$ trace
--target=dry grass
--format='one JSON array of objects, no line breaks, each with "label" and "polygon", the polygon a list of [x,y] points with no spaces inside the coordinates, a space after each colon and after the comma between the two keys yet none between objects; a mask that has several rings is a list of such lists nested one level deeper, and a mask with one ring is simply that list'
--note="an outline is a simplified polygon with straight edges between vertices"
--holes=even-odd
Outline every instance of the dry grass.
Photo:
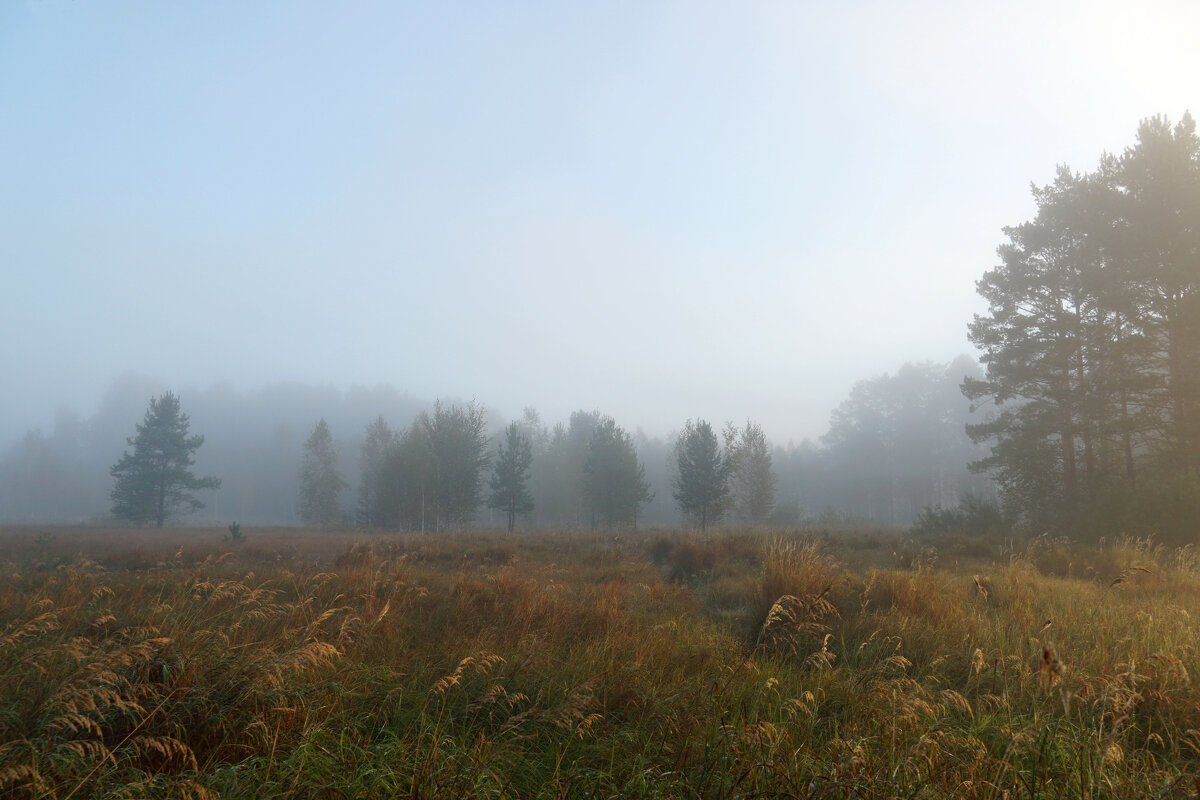
[{"label": "dry grass", "polygon": [[10,529],[0,539],[0,797],[712,797],[891,798],[1195,797],[1200,763],[1200,695],[1191,681],[1200,668],[1194,620],[1200,613],[1200,571],[1195,553],[1128,539],[1088,548],[1045,538],[1025,543],[914,542],[885,533],[767,535],[761,533],[514,536],[473,532],[438,536],[249,529],[246,544],[223,543],[220,530],[129,531]]}]

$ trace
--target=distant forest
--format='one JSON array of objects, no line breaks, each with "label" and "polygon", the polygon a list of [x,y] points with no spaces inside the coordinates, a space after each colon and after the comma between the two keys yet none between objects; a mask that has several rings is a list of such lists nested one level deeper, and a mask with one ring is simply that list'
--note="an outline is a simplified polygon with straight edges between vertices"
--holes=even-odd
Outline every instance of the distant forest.
[{"label": "distant forest", "polygon": [[[969,471],[968,464],[987,454],[966,435],[965,425],[976,418],[959,387],[966,376],[983,377],[972,359],[964,355],[949,364],[906,364],[896,372],[860,382],[832,415],[829,432],[818,441],[767,443],[775,489],[768,516],[769,524],[787,526],[803,522],[907,524],[928,506],[955,506],[963,495],[994,496],[992,481]],[[341,525],[374,524],[360,509],[366,481],[363,470],[370,428],[381,420],[398,436],[411,429],[420,416],[433,414],[435,404],[386,387],[348,389],[282,383],[245,394],[223,386],[182,394],[183,411],[191,417],[191,432],[206,437],[196,454],[195,472],[221,478],[220,490],[202,493],[206,508],[181,520],[183,524],[238,521],[249,524],[301,524],[301,473],[307,441],[321,419],[330,431],[338,471],[349,486],[340,496]],[[102,523],[109,520],[112,465],[121,457],[151,398],[167,388],[147,379],[128,374],[112,385],[94,416],[86,419],[62,410],[51,432],[31,431],[0,455],[0,521]],[[533,460],[528,481],[534,509],[521,517],[521,526],[545,529],[582,529],[611,522],[593,519],[585,492],[585,467],[591,434],[606,415],[594,409],[580,410],[565,420],[545,420],[531,407],[516,421],[531,440]],[[650,500],[641,505],[635,520],[639,526],[674,526],[687,523],[672,494],[677,467],[675,434],[657,438],[631,427],[627,435],[646,478]],[[508,422],[481,405],[489,455],[494,457]],[[502,526],[504,513],[480,504],[469,524]],[[723,524],[749,524],[746,516],[731,508]],[[417,527],[414,520],[390,519],[388,527]],[[713,421],[714,427],[744,426],[747,421]],[[445,408],[467,407],[462,401],[444,400]],[[622,434],[628,421],[614,421]]]},{"label": "distant forest", "polygon": [[[1053,184],[1033,188],[1036,217],[1005,229],[998,264],[976,283],[989,308],[967,326],[983,368],[965,355],[948,364],[913,363],[858,384],[831,416],[829,432],[817,442],[769,442],[753,420],[680,420],[675,433],[659,439],[590,408],[553,421],[528,408],[519,420],[502,420],[475,403],[421,401],[389,389],[339,391],[284,384],[244,395],[221,387],[182,397],[194,433],[206,436],[195,470],[223,483],[202,513],[205,520],[289,524],[302,520],[413,529],[437,528],[471,524],[569,528],[688,525],[906,524],[915,520],[922,531],[1021,526],[1029,533],[1093,537],[1127,533],[1195,543],[1200,527],[1200,142],[1193,117],[1185,115],[1176,125],[1159,116],[1142,121],[1135,144],[1084,174],[1061,167]],[[51,433],[31,432],[0,457],[0,519],[7,521],[103,521],[110,507],[110,467],[120,458],[148,400],[164,388],[128,377],[116,384],[91,420],[62,413]],[[302,475],[323,474],[333,501],[316,505],[300,491]],[[509,486],[507,510],[484,500],[484,480]],[[449,473],[450,455],[478,465],[464,482]],[[725,481],[733,473],[729,495],[704,488]]]}]

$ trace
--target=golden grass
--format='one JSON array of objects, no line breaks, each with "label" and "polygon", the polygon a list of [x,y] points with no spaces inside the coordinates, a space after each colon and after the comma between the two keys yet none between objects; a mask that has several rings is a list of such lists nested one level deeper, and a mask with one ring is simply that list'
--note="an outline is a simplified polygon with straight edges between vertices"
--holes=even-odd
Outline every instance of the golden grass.
[{"label": "golden grass", "polygon": [[778,535],[753,532],[519,535],[466,533],[438,536],[248,529],[246,544],[224,544],[219,530],[116,531],[13,529],[0,536],[0,797],[410,797],[1194,797],[1200,768],[1200,654],[1193,619],[1200,615],[1200,573],[1194,551],[1127,539],[1089,548],[1044,538],[1025,543],[914,542],[884,533]]}]

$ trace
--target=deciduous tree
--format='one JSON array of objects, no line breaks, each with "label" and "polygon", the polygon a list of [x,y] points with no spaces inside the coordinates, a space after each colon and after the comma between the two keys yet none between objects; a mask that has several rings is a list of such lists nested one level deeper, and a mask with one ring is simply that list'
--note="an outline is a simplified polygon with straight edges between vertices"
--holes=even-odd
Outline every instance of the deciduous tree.
[{"label": "deciduous tree", "polygon": [[484,409],[473,401],[462,408],[456,405],[446,406],[439,402],[435,406],[433,417],[425,417],[433,471],[432,492],[432,508],[437,529],[463,525],[471,521],[481,502],[485,472],[490,462]]},{"label": "deciduous tree", "polygon": [[653,498],[642,466],[638,460],[632,439],[611,417],[602,417],[591,433],[583,473],[584,492],[591,515],[592,526],[619,527],[636,527],[640,507]]},{"label": "deciduous tree", "polygon": [[506,428],[504,441],[499,444],[495,467],[489,483],[491,492],[488,502],[489,507],[506,512],[507,527],[510,532],[514,530],[517,518],[531,512],[534,507],[533,498],[527,485],[533,460],[532,444],[519,422],[513,422]]},{"label": "deciduous tree", "polygon": [[542,526],[560,528],[578,528],[589,524],[584,471],[592,434],[601,421],[601,414],[597,411],[576,411],[571,414],[568,424],[557,423],[548,436],[543,452],[534,464],[531,483],[537,510],[538,521]]},{"label": "deciduous tree", "polygon": [[435,524],[433,455],[430,438],[432,421],[426,412],[421,412],[405,432],[396,437],[388,449],[381,469],[377,499],[377,524],[381,526],[423,531]]},{"label": "deciduous tree", "polygon": [[744,427],[736,432],[731,454],[731,485],[735,508],[740,518],[751,525],[760,526],[767,524],[775,506],[776,478],[772,466],[771,451],[761,425],[748,421]]}]

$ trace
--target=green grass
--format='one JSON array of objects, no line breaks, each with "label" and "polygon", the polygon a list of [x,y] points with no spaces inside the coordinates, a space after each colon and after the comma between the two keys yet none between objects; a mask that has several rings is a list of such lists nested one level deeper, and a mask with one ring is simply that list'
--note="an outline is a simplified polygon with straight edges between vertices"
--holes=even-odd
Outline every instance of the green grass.
[{"label": "green grass", "polygon": [[[915,542],[888,532],[529,534],[407,535],[247,528],[245,543],[222,542],[223,530],[119,531],[11,528],[0,537],[0,798],[152,797],[861,798],[1061,798],[1196,797],[1200,764],[1200,694],[1196,690],[1200,573],[1194,553],[1130,540],[1089,547],[1044,539],[1018,544],[951,538]],[[1062,667],[1041,668],[1048,647]]]}]

